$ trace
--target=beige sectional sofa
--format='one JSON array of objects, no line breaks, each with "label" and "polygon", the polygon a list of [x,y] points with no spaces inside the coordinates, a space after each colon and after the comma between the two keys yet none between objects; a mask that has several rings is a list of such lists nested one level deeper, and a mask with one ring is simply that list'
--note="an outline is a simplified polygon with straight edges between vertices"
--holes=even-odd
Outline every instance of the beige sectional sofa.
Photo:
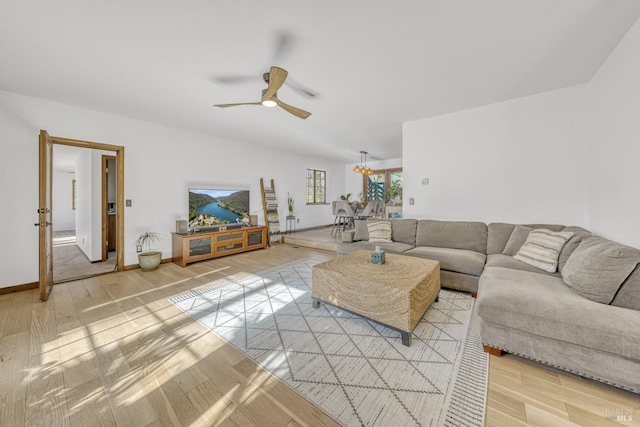
[{"label": "beige sectional sofa", "polygon": [[390,220],[392,227],[391,243],[370,242],[367,227],[367,221],[355,220],[355,229],[346,231],[343,235],[343,243],[338,244],[337,254],[345,254],[358,249],[372,250],[377,246],[388,252],[437,260],[441,262],[441,279],[443,287],[477,293],[479,278],[483,270],[486,259],[487,235],[487,225],[480,222],[447,221],[404,219]]},{"label": "beige sectional sofa", "polygon": [[[478,293],[476,309],[480,324],[480,335],[486,351],[496,354],[506,351],[623,388],[640,393],[640,267],[640,250],[595,236],[583,228],[548,224],[518,225],[514,224],[402,219],[391,221],[392,243],[369,242],[366,222],[357,222],[355,230],[345,233],[337,253],[346,253],[356,249],[373,249],[376,245],[390,252],[433,259],[441,262],[442,286]],[[572,233],[557,257],[557,271],[547,272],[514,258],[533,229]]]}]

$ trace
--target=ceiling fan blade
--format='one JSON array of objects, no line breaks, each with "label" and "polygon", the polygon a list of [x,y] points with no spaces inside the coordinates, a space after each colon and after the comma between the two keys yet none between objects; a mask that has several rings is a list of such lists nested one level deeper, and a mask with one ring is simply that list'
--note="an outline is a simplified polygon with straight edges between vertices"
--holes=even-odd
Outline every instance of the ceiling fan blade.
[{"label": "ceiling fan blade", "polygon": [[217,82],[225,84],[234,84],[247,82],[253,80],[257,80],[256,76],[240,75],[227,75],[225,76],[214,76],[213,79]]},{"label": "ceiling fan blade", "polygon": [[302,119],[304,119],[308,118],[311,114],[311,113],[293,106],[287,104],[283,102],[276,98],[278,105],[286,111]]},{"label": "ceiling fan blade", "polygon": [[286,82],[286,84],[296,91],[307,97],[312,98],[317,96],[317,94],[290,78],[288,78]]},{"label": "ceiling fan blade", "polygon": [[262,100],[268,100],[274,97],[279,89],[281,88],[285,81],[288,75],[287,71],[283,69],[278,67],[272,66],[269,73],[269,81],[267,90],[263,96]]},{"label": "ceiling fan blade", "polygon": [[295,41],[294,37],[290,34],[283,30],[276,32],[275,36],[276,40],[274,52],[271,64],[272,63],[277,63],[282,62],[282,60],[290,54],[293,48]]},{"label": "ceiling fan blade", "polygon": [[218,104],[214,105],[215,107],[224,108],[236,106],[247,105],[262,105],[261,102],[247,102],[245,103],[238,103],[222,104]]}]

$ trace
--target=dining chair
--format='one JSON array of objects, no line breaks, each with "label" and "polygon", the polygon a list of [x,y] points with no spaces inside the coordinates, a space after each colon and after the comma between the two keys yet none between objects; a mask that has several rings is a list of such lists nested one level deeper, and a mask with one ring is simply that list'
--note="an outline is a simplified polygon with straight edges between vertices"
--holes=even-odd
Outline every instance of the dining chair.
[{"label": "dining chair", "polygon": [[332,228],[332,235],[337,234],[338,231],[343,231],[349,228],[354,227],[354,219],[355,215],[351,206],[347,201],[339,200],[335,202],[335,215],[334,224]]}]

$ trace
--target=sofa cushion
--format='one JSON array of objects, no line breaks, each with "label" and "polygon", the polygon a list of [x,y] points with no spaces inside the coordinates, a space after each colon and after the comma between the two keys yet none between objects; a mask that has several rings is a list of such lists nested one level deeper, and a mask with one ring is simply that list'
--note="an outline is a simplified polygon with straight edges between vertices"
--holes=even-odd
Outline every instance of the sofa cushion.
[{"label": "sofa cushion", "polygon": [[640,262],[640,250],[630,247],[599,237],[592,236],[583,240],[568,259],[563,269],[562,276],[566,284],[576,292],[584,297],[597,302],[608,304],[612,302],[618,290]]},{"label": "sofa cushion", "polygon": [[562,278],[543,274],[532,274],[528,272],[498,267],[486,267],[480,279],[477,303],[478,316],[484,321],[506,326],[540,336],[547,337],[640,360],[640,317],[636,311],[600,304],[582,297],[563,284]]},{"label": "sofa cushion", "polygon": [[366,220],[354,220],[354,230],[355,230],[353,238],[354,241],[367,241],[369,238],[367,222]]},{"label": "sofa cushion", "polygon": [[414,246],[399,242],[383,243],[378,243],[366,241],[358,241],[360,242],[346,243],[338,243],[337,248],[337,254],[344,254],[349,253],[355,250],[374,250],[376,246],[388,253],[401,254],[413,248]]},{"label": "sofa cushion", "polygon": [[486,257],[483,253],[461,249],[457,249],[419,246],[404,253],[404,255],[413,256],[440,261],[441,270],[445,270],[463,273],[478,276],[482,273],[485,263]]},{"label": "sofa cushion", "polygon": [[[487,247],[486,254],[499,254],[503,252],[508,241],[516,225],[517,224],[503,223],[490,223],[487,227],[488,231],[487,242]],[[522,225],[533,229],[544,228],[554,231],[562,231],[565,226],[550,224],[522,224]]]},{"label": "sofa cushion", "polygon": [[611,305],[621,307],[640,310],[640,263],[625,281],[618,291],[614,299],[611,303]]},{"label": "sofa cushion", "polygon": [[560,277],[560,272],[549,273],[537,268],[524,263],[513,258],[513,256],[506,255],[500,254],[493,254],[491,255],[487,255],[487,259],[485,267],[501,267],[530,272],[539,274],[550,275]]},{"label": "sofa cushion", "polygon": [[416,239],[416,230],[418,221],[415,219],[395,219],[390,221],[392,228],[392,240],[395,242],[399,242],[409,244],[415,247]]},{"label": "sofa cushion", "polygon": [[479,222],[447,221],[429,220],[418,220],[416,236],[416,246],[425,246],[456,249],[463,249],[482,253],[486,253],[487,237],[487,228],[486,224]]},{"label": "sofa cushion", "polygon": [[414,219],[408,219],[384,220],[371,218],[367,220],[355,220],[355,222],[353,241],[368,241],[369,239],[368,224],[379,221],[385,221],[391,223],[392,230],[391,239],[395,242],[407,243],[415,247],[416,235],[416,229],[418,220]]},{"label": "sofa cushion", "polygon": [[529,234],[533,229],[533,228],[521,225],[516,225],[510,237],[506,244],[502,254],[512,256],[517,254],[517,253],[526,241]]},{"label": "sofa cushion", "polygon": [[567,242],[563,247],[558,259],[558,269],[561,273],[569,257],[578,246],[583,239],[592,236],[590,232],[580,227],[570,226],[565,228],[561,231],[569,231],[574,233],[573,237],[567,241]]},{"label": "sofa cushion", "polygon": [[369,238],[369,242],[376,243],[388,243],[392,242],[392,229],[391,225],[389,221],[377,221],[373,222],[369,221],[367,223]]},{"label": "sofa cushion", "polygon": [[514,257],[517,260],[551,273],[556,271],[560,252],[565,243],[573,236],[573,232],[556,232],[546,229],[538,229],[530,232],[525,243]]}]

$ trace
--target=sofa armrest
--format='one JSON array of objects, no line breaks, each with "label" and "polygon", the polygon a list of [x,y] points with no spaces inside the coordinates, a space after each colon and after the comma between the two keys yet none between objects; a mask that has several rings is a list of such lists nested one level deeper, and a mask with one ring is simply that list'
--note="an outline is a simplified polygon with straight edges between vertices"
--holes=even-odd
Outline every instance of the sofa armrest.
[{"label": "sofa armrest", "polygon": [[342,232],[342,243],[351,243],[353,242],[353,238],[355,234],[355,230],[347,230]]}]

